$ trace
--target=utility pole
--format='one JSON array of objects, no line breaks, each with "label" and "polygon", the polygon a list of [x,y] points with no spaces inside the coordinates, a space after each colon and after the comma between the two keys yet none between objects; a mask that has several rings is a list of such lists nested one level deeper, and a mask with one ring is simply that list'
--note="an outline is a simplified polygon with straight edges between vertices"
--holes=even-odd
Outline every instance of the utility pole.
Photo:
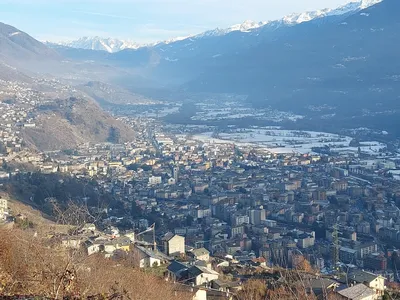
[{"label": "utility pole", "polygon": [[335,224],[333,227],[333,231],[332,235],[333,239],[333,253],[332,257],[333,265],[334,270],[338,271],[339,255],[339,239],[338,228],[338,224]]},{"label": "utility pole", "polygon": [[155,222],[152,226],[153,232],[153,247],[154,247],[153,251],[155,252],[157,251],[157,247],[155,233]]}]

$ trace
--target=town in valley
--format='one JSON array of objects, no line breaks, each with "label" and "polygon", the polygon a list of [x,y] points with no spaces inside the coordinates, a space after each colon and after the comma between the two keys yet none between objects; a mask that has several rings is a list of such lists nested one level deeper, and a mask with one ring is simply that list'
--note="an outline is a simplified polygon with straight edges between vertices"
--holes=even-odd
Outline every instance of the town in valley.
[{"label": "town in valley", "polygon": [[[308,131],[283,129],[277,126],[239,128],[233,125],[222,129],[215,126],[170,124],[155,116],[115,116],[135,131],[134,140],[120,143],[118,130],[112,133],[114,141],[96,144],[87,142],[71,149],[48,151],[31,150],[26,144],[21,133],[25,127],[36,127],[34,112],[40,105],[28,95],[26,101],[4,103],[1,126],[2,162],[1,180],[4,191],[25,185],[35,180],[54,181],[59,185],[46,194],[41,184],[35,192],[16,194],[24,203],[50,214],[55,211],[51,206],[57,196],[57,189],[65,189],[66,183],[73,178],[73,184],[90,186],[88,194],[72,193],[69,200],[85,206],[92,219],[87,218],[74,233],[53,233],[50,238],[57,236],[60,245],[69,249],[83,249],[88,256],[100,253],[110,259],[132,252],[138,253],[138,267],[148,270],[160,269],[167,280],[195,288],[196,294],[215,293],[224,299],[241,289],[242,284],[260,271],[273,274],[274,269],[294,269],[304,271],[314,293],[334,292],[340,295],[360,290],[373,299],[381,297],[388,285],[395,284],[399,279],[397,268],[400,262],[398,256],[400,241],[400,167],[400,153],[383,142],[363,141],[345,135]],[[1,199],[1,213],[4,226],[26,218],[23,214],[16,215],[8,208],[7,199]],[[322,277],[325,287],[320,288]]]}]

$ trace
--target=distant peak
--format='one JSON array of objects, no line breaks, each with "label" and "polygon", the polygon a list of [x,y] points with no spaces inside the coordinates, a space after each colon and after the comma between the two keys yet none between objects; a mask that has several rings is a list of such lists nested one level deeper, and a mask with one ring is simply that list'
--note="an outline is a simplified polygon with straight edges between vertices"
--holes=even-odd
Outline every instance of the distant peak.
[{"label": "distant peak", "polygon": [[360,8],[363,9],[364,9],[379,3],[383,1],[384,0],[362,0],[361,3]]},{"label": "distant peak", "polygon": [[309,11],[301,13],[294,13],[286,16],[282,19],[284,23],[289,24],[297,24],[328,16],[341,15],[349,13],[354,12],[367,8],[380,2],[383,0],[361,0],[359,1],[352,1],[344,5],[338,7],[334,9],[327,8],[319,10],[313,11]]},{"label": "distant peak", "polygon": [[112,53],[120,51],[126,49],[138,49],[141,45],[132,41],[126,40],[121,40],[113,38],[103,38],[98,36],[90,37],[85,36],[80,38],[76,40],[64,42],[56,43],[56,44],[73,48],[92,50],[97,50],[106,51]]},{"label": "distant peak", "polygon": [[346,4],[333,9],[327,8],[319,10],[313,11],[308,11],[300,13],[293,13],[286,16],[281,19],[265,22],[258,22],[250,20],[247,20],[240,24],[234,25],[226,29],[215,28],[217,29],[207,31],[196,36],[196,37],[211,36],[220,36],[234,31],[249,32],[270,24],[277,24],[294,25],[306,22],[312,21],[312,20],[329,16],[342,15],[349,13],[358,11],[369,7],[383,1],[384,0],[359,0],[357,1],[353,1]]},{"label": "distant peak", "polygon": [[244,32],[249,30],[258,28],[266,24],[268,22],[258,22],[250,20],[247,20],[243,22],[243,23],[235,25],[229,28],[228,31],[244,31]]}]

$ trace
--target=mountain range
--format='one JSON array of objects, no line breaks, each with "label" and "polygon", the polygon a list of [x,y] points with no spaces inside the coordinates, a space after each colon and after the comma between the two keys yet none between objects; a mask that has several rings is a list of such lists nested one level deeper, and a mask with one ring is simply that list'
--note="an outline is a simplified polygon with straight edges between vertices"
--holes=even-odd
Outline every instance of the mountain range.
[{"label": "mountain range", "polygon": [[[363,2],[366,8],[339,15],[331,15],[290,26],[262,26],[249,32],[233,31],[223,35],[204,35],[200,38],[191,38],[169,44],[133,50],[129,49],[107,56],[106,61],[115,65],[135,70],[143,76],[164,85],[180,89],[189,93],[224,93],[246,95],[249,102],[255,107],[269,107],[297,113],[307,116],[305,120],[298,122],[296,126],[304,123],[304,128],[335,129],[338,125],[351,128],[372,127],[400,135],[399,85],[400,75],[399,45],[400,35],[400,0],[384,0],[371,6]],[[132,85],[135,80],[135,76],[122,79]]]},{"label": "mountain range", "polygon": [[55,42],[46,42],[47,45],[51,47],[57,47],[61,46],[79,49],[105,51],[109,53],[113,53],[128,49],[136,49],[161,45],[170,44],[175,42],[192,38],[201,38],[207,36],[218,36],[227,34],[235,31],[246,32],[250,32],[265,26],[269,27],[278,28],[282,26],[290,26],[329,16],[342,15],[355,12],[366,8],[382,1],[383,0],[362,0],[358,1],[352,2],[334,9],[329,8],[315,11],[311,11],[291,14],[278,20],[257,22],[248,20],[240,24],[234,25],[228,28],[222,29],[218,28],[195,35],[184,37],[174,38],[166,41],[144,44],[137,43],[130,40],[123,40],[114,38],[90,37],[83,37],[73,41]]},{"label": "mountain range", "polygon": [[[6,43],[0,49],[0,68],[20,72],[6,57],[19,57],[21,61],[28,61],[31,56],[47,65],[49,58],[64,62],[60,72],[65,80],[73,78],[75,84],[84,94],[104,102],[110,91],[118,91],[119,98],[112,101],[120,105],[125,99],[131,104],[133,99],[127,96],[132,91],[144,95],[150,95],[154,91],[168,95],[169,99],[187,101],[191,94],[229,93],[247,96],[247,101],[256,107],[271,107],[304,115],[304,119],[296,123],[297,128],[333,130],[338,126],[351,128],[372,127],[400,136],[399,82],[400,78],[399,42],[400,34],[400,1],[395,0],[353,2],[350,7],[338,9],[343,13],[325,11],[324,16],[309,19],[304,15],[284,19],[266,24],[246,22],[246,26],[238,26],[233,30],[210,32],[181,40],[133,49],[127,49],[114,53],[73,48],[62,46],[51,49],[23,34],[12,34],[19,31],[14,28],[1,31]],[[78,80],[75,74],[65,73],[65,66],[72,65],[84,73]],[[122,89],[109,88],[98,81],[113,85],[120,85]]]},{"label": "mountain range", "polygon": [[101,51],[105,51],[110,53],[114,53],[126,49],[137,49],[143,46],[132,41],[116,39],[114,38],[103,38],[96,36],[94,37],[83,37],[73,41],[56,43],[46,42],[47,45],[55,47],[60,46],[64,46],[79,49],[94,50]]}]

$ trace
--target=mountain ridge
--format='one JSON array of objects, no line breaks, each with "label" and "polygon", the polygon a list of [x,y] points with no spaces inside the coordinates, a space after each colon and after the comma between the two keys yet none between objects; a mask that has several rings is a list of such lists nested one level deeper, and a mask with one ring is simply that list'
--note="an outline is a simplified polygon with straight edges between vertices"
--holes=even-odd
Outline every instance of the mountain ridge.
[{"label": "mountain ridge", "polygon": [[[291,26],[276,28],[264,26],[249,34],[238,31],[234,31],[222,36],[209,36],[199,39],[192,38],[166,46],[160,45],[151,49],[126,50],[113,54],[111,58],[118,65],[140,70],[146,76],[173,88],[177,87],[188,93],[210,93],[243,95],[247,96],[247,101],[255,107],[271,107],[304,115],[331,126],[339,124],[353,128],[373,126],[377,129],[395,133],[400,136],[400,111],[397,104],[400,91],[395,82],[399,81],[398,49],[400,0],[385,0],[372,6],[367,5],[375,2],[360,2],[361,7],[369,6],[358,12],[337,16],[329,16]],[[309,107],[318,105],[335,108],[328,113],[334,116],[327,120],[320,120],[320,113],[314,113]]]},{"label": "mountain ridge", "polygon": [[136,50],[142,48],[150,48],[165,45],[193,38],[201,38],[207,36],[216,36],[225,35],[229,33],[237,31],[244,32],[251,32],[260,29],[265,26],[290,26],[328,16],[332,16],[350,13],[363,9],[380,2],[381,0],[361,0],[357,1],[353,1],[333,9],[327,8],[314,11],[308,11],[301,13],[294,13],[287,15],[280,19],[268,21],[258,21],[247,20],[242,23],[234,25],[226,29],[217,28],[200,33],[182,37],[173,38],[163,41],[148,43],[138,43],[131,40],[118,39],[114,38],[104,38],[96,36],[92,37],[83,37],[76,40],[60,42],[45,42],[48,46],[53,47],[61,46],[79,49],[101,51],[105,51],[109,53],[114,53],[126,50]]},{"label": "mountain ridge", "polygon": [[0,58],[11,60],[30,59],[37,60],[54,59],[59,58],[58,54],[54,50],[47,47],[26,33],[10,25],[0,22],[0,41],[1,45],[0,50]]},{"label": "mountain ridge", "polygon": [[[400,24],[397,17],[400,12],[400,3],[396,0],[385,0],[377,4],[347,18],[343,21],[318,26],[308,23],[301,24],[289,30],[276,41],[268,41],[241,53],[219,58],[218,62],[208,67],[199,75],[185,85],[186,90],[193,92],[228,93],[248,95],[248,101],[256,107],[272,107],[305,115],[319,124],[327,123],[345,126],[367,127],[371,126],[398,134],[398,120],[400,113],[398,106],[398,95],[400,91],[396,83],[398,79],[398,43]],[[321,119],[321,112],[314,113],[308,108],[313,105],[333,108],[328,112],[334,116],[327,121]]]},{"label": "mountain ridge", "polygon": [[64,46],[78,49],[82,49],[100,51],[105,51],[109,53],[113,53],[127,49],[137,49],[143,46],[139,44],[129,40],[125,40],[113,38],[103,38],[98,36],[90,37],[85,36],[76,40],[54,43],[47,41],[44,43],[49,46]]}]

